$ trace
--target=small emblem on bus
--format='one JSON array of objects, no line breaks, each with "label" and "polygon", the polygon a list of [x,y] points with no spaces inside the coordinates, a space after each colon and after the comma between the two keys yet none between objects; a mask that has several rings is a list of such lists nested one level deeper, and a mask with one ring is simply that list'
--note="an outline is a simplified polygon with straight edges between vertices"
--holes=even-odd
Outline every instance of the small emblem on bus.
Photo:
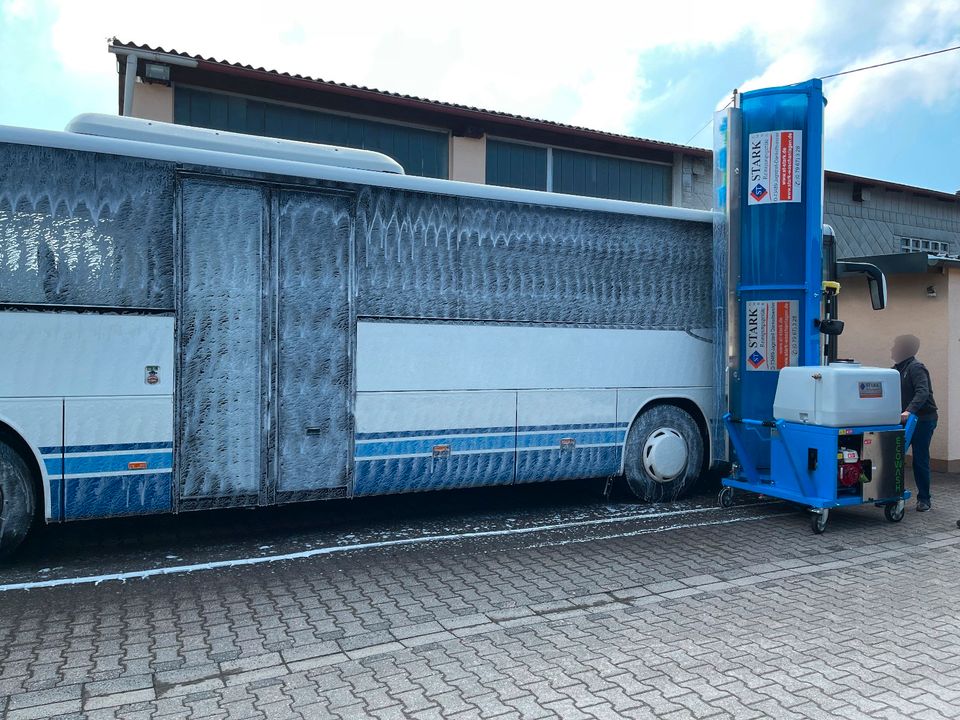
[{"label": "small emblem on bus", "polygon": [[433,446],[433,459],[445,459],[450,457],[451,453],[451,448],[449,444],[441,444]]},{"label": "small emblem on bus", "polygon": [[566,437],[568,438],[560,438],[560,447],[561,451],[566,450],[574,450],[576,442],[574,438]]},{"label": "small emblem on bus", "polygon": [[151,365],[145,366],[145,383],[149,385],[157,385],[160,381],[159,370],[159,366]]}]

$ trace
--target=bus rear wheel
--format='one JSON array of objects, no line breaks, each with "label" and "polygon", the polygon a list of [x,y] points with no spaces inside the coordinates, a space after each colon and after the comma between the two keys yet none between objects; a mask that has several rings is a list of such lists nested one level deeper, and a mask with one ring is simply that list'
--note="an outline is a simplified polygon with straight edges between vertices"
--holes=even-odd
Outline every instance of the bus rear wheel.
[{"label": "bus rear wheel", "polygon": [[10,555],[18,547],[28,534],[35,515],[35,498],[30,468],[22,456],[15,449],[0,440],[0,558]]},{"label": "bus rear wheel", "polygon": [[627,436],[625,452],[625,473],[628,486],[637,498],[646,502],[672,501],[683,495],[694,486],[702,470],[704,441],[696,420],[686,411],[674,405],[662,404],[644,410],[634,421]]}]

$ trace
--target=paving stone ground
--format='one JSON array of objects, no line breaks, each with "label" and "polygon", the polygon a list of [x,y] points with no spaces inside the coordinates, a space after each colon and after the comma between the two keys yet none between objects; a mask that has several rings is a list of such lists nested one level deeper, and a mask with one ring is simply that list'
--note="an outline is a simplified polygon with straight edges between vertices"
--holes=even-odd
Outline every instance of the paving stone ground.
[{"label": "paving stone ground", "polygon": [[960,476],[935,476],[935,510],[890,525],[873,506],[833,514],[826,535],[812,535],[807,517],[778,504],[632,519],[523,533],[418,543],[273,563],[127,581],[0,593],[0,716],[7,718],[467,718],[954,718],[960,715],[960,514]]}]

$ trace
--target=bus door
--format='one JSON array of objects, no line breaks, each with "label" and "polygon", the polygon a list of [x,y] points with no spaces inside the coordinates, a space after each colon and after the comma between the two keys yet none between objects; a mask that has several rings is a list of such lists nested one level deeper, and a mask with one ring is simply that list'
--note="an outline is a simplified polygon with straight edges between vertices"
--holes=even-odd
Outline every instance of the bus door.
[{"label": "bus door", "polygon": [[181,178],[181,233],[178,326],[179,355],[176,460],[180,508],[266,504],[348,494],[352,438],[352,324],[349,298],[352,195],[289,191],[274,187],[188,176]]},{"label": "bus door", "polygon": [[352,244],[353,196],[287,191],[278,193],[273,205],[277,216],[277,309],[276,408],[276,501],[345,495],[349,485],[353,435],[351,403],[354,376],[351,364],[353,337],[350,297],[350,255]]}]

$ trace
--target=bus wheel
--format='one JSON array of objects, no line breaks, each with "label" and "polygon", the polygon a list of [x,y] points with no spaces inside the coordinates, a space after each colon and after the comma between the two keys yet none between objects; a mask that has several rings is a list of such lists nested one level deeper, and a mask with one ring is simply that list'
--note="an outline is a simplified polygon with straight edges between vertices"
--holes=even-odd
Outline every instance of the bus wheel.
[{"label": "bus wheel", "polygon": [[663,404],[654,406],[642,412],[635,420],[628,434],[626,443],[625,472],[628,485],[636,497],[647,502],[674,501],[694,486],[702,470],[704,441],[698,424],[688,412],[674,405]]},{"label": "bus wheel", "polygon": [[20,544],[28,534],[35,515],[35,498],[30,469],[20,454],[8,445],[0,441],[0,557],[4,557],[12,553]]}]

